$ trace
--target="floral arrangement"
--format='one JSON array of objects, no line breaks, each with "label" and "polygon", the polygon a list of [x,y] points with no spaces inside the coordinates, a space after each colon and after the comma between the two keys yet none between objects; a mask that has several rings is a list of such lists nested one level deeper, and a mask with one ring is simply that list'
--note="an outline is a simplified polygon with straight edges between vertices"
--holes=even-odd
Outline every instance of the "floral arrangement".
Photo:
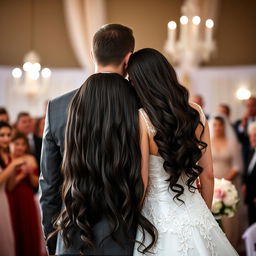
[{"label": "floral arrangement", "polygon": [[236,211],[237,205],[239,201],[237,189],[235,187],[230,181],[223,179],[219,179],[215,178],[214,193],[212,205],[212,211],[213,215],[217,218],[223,216],[233,217]]}]

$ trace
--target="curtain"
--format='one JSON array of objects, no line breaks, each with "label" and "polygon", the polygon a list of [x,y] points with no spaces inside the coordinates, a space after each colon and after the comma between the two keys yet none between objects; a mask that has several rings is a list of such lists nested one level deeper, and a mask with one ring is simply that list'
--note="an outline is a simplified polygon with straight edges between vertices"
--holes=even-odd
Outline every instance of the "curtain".
[{"label": "curtain", "polygon": [[92,39],[94,34],[102,25],[106,23],[106,14],[105,0],[64,0],[64,10],[67,27],[68,32],[70,41],[76,57],[82,68],[87,69],[88,73],[91,74],[94,72],[94,67],[91,55],[91,49]]}]

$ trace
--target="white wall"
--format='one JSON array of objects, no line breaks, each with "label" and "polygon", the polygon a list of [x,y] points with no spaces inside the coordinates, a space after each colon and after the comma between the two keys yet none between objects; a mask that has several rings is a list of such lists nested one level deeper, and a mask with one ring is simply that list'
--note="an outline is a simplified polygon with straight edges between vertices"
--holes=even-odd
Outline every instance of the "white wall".
[{"label": "white wall", "polygon": [[[205,103],[205,112],[209,114],[214,113],[215,110],[218,104],[223,103],[229,104],[232,110],[231,120],[235,120],[241,117],[244,111],[243,103],[238,100],[235,95],[237,89],[241,86],[247,87],[256,95],[256,66],[244,66],[243,67],[201,68],[194,71],[191,75],[191,88],[192,94],[198,93],[203,95]],[[44,111],[44,103],[48,100],[63,94],[80,86],[85,81],[87,74],[84,70],[78,69],[52,69],[52,75],[49,84],[49,88],[48,92],[38,97],[30,98],[24,95],[17,93],[13,88],[13,80],[11,74],[12,67],[0,67],[0,106],[4,106],[8,109],[12,121],[14,121],[18,112],[23,111],[29,111],[33,116],[37,117],[42,115]]]},{"label": "white wall", "polygon": [[241,66],[241,67],[203,68],[194,71],[191,76],[192,90],[193,94],[199,94],[203,95],[205,103],[205,112],[210,114],[215,112],[216,108],[220,103],[224,103],[228,104],[231,108],[231,120],[234,121],[238,119],[243,115],[244,111],[244,102],[239,101],[236,97],[236,92],[238,88],[243,87],[247,88],[256,96],[256,66]]},{"label": "white wall", "polygon": [[12,122],[15,121],[17,114],[21,111],[26,111],[30,113],[33,117],[39,117],[43,115],[45,107],[45,103],[50,99],[54,98],[74,89],[80,87],[86,79],[87,75],[86,71],[79,69],[52,69],[52,74],[48,84],[47,85],[48,90],[40,95],[31,97],[25,95],[21,92],[17,91],[14,87],[14,80],[11,74],[13,67],[0,67],[0,106],[5,106],[9,112]]}]

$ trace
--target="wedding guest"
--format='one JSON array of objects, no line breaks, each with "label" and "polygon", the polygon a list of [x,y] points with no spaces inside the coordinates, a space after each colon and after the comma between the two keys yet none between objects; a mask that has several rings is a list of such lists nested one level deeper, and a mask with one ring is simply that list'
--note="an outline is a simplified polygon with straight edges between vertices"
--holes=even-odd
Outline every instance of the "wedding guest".
[{"label": "wedding guest", "polygon": [[[204,100],[202,96],[203,95],[197,94],[193,96],[191,101],[197,104],[204,110],[204,104],[205,106],[204,101]],[[209,115],[205,113],[206,118],[207,120],[209,119]]]},{"label": "wedding guest", "polygon": [[4,122],[9,123],[9,117],[8,113],[6,109],[2,107],[0,107],[0,121]]},{"label": "wedding guest", "polygon": [[10,163],[10,156],[8,151],[11,138],[11,133],[12,129],[10,125],[4,122],[0,122],[0,200],[1,204],[0,209],[0,255],[15,256],[15,243],[10,214],[9,206],[7,196],[5,190],[7,181],[15,172],[17,167],[24,163],[24,158],[18,158]]},{"label": "wedding guest", "polygon": [[250,150],[250,146],[248,132],[248,128],[250,124],[251,123],[255,121],[256,121],[256,97],[250,97],[246,102],[246,109],[242,119],[236,121],[234,125],[237,135],[237,136],[239,140],[242,145],[242,149],[244,165],[246,165],[248,154],[249,156]]},{"label": "wedding guest", "polygon": [[251,149],[243,177],[243,189],[245,196],[245,201],[248,206],[248,211],[249,223],[250,225],[256,222],[256,121],[251,123],[250,124],[248,128],[249,138]]},{"label": "wedding guest", "polygon": [[[229,123],[225,117],[216,115],[210,120],[211,144],[212,149],[213,165],[214,175],[216,178],[230,180],[236,187],[238,190],[239,184],[238,175],[242,168],[241,150],[235,134],[232,127]],[[234,217],[229,218],[225,216],[222,217],[222,224],[225,232],[229,240],[234,247],[238,249],[238,244],[240,236],[239,219],[238,209]]]},{"label": "wedding guest", "polygon": [[230,118],[231,111],[230,108],[227,104],[222,104],[224,103],[220,104],[217,108],[217,113],[219,113],[221,115],[225,116],[227,119],[228,121]]},{"label": "wedding guest", "polygon": [[35,255],[40,255],[41,251],[41,245],[40,228],[38,212],[34,198],[33,189],[38,186],[38,166],[35,158],[29,154],[29,146],[27,137],[23,134],[18,132],[13,135],[10,146],[12,159],[14,160],[22,156],[25,160],[26,164],[17,171],[8,182],[8,193],[14,232],[16,243],[16,256]]},{"label": "wedding guest", "polygon": [[41,154],[42,140],[44,130],[45,118],[46,117],[42,117],[37,119],[36,118],[35,125],[35,131],[34,135],[36,139],[37,149],[35,153],[35,156],[37,160],[37,163],[40,163]]},{"label": "wedding guest", "polygon": [[26,112],[20,112],[17,117],[16,125],[16,129],[22,133],[25,134],[28,139],[29,143],[30,151],[36,158],[38,162],[37,163],[39,166],[40,162],[40,158],[42,143],[42,139],[37,137],[35,133],[34,132],[34,121],[30,114]]}]

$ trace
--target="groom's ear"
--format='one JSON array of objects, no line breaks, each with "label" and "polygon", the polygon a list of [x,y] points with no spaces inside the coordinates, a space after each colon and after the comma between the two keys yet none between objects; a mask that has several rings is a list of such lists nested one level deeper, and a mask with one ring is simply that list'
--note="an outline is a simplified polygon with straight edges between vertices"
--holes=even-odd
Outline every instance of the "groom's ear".
[{"label": "groom's ear", "polygon": [[132,54],[132,52],[128,52],[130,53],[127,53],[124,59],[124,69],[126,70],[128,66],[128,64],[130,57]]}]

